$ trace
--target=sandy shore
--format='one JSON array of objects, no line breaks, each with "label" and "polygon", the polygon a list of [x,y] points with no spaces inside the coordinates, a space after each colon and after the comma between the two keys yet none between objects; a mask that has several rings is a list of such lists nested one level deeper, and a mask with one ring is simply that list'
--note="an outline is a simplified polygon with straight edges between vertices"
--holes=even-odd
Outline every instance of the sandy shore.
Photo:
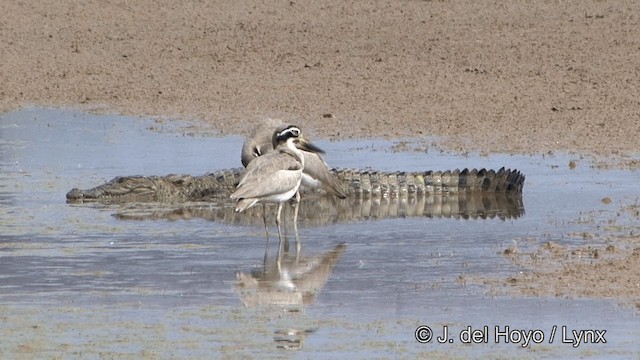
[{"label": "sandy shore", "polygon": [[7,110],[27,104],[79,107],[130,114],[199,120],[198,125],[223,133],[244,133],[248,122],[269,116],[282,117],[307,128],[315,136],[335,138],[370,137],[445,136],[442,146],[457,151],[536,153],[563,150],[606,155],[625,155],[638,152],[636,134],[640,133],[640,87],[638,83],[640,39],[637,34],[640,5],[634,1],[543,1],[498,3],[489,1],[317,2],[306,1],[266,2],[232,1],[214,5],[198,2],[149,1],[27,2],[8,0],[0,3],[0,11],[8,15],[0,28],[2,68],[0,72],[0,109]]},{"label": "sandy shore", "polygon": [[[176,119],[193,120],[194,128],[225,134],[247,133],[250,122],[267,117],[280,117],[305,127],[313,136],[336,139],[370,137],[395,138],[441,136],[444,140],[438,146],[459,152],[542,153],[564,151],[612,157],[612,163],[638,167],[638,162],[628,157],[639,152],[640,116],[640,39],[639,35],[640,5],[635,1],[545,1],[515,2],[466,1],[384,1],[380,2],[306,1],[275,2],[231,1],[225,3],[158,1],[82,1],[28,2],[7,0],[0,3],[4,17],[1,25],[0,110],[6,111],[30,104]],[[640,268],[636,251],[613,267],[580,264],[580,274],[570,270],[573,249],[565,249],[567,256],[558,256],[559,247],[554,247],[549,258],[564,265],[550,273],[543,271],[549,263],[529,265],[536,271],[529,278],[499,280],[504,284],[526,283],[520,288],[525,295],[560,296],[621,296],[639,300]],[[592,275],[610,271],[635,286],[619,293],[606,286],[607,280]],[[568,288],[562,281],[577,285]],[[550,282],[558,286],[541,287]]]}]

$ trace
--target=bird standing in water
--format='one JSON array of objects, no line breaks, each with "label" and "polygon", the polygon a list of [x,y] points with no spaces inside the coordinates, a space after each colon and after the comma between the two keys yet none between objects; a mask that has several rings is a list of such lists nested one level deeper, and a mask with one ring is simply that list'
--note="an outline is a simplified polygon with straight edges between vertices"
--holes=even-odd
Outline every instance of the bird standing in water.
[{"label": "bird standing in water", "polygon": [[[299,127],[292,125],[281,125],[276,128],[272,136],[272,150],[251,160],[247,165],[245,173],[242,177],[235,191],[230,197],[238,200],[235,211],[241,212],[257,204],[276,203],[278,206],[276,220],[279,238],[279,247],[282,246],[282,235],[280,221],[280,217],[283,203],[296,196],[299,201],[298,191],[302,181],[305,164],[305,158],[303,151],[311,153],[323,153],[323,151],[304,138]],[[267,230],[266,215],[264,220]],[[267,247],[268,245],[268,231],[267,233]]]}]

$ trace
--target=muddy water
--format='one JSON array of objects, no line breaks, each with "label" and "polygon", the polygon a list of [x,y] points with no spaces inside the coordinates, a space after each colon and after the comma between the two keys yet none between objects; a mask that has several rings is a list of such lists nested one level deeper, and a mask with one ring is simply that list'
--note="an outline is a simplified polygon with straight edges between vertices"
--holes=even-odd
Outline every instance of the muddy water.
[{"label": "muddy water", "polygon": [[[145,204],[106,205],[66,204],[65,193],[74,187],[90,188],[119,175],[165,175],[169,173],[201,174],[214,170],[239,166],[240,138],[191,137],[181,126],[149,120],[35,108],[0,115],[0,358],[265,358],[387,357],[545,357],[628,358],[640,355],[637,342],[640,332],[634,312],[613,300],[494,297],[484,287],[464,280],[472,275],[504,276],[520,272],[500,254],[508,246],[530,246],[552,240],[564,244],[579,244],[585,240],[575,234],[598,231],[593,222],[580,220],[588,216],[615,212],[617,207],[600,201],[607,196],[619,204],[637,197],[637,172],[618,170],[601,171],[590,168],[587,160],[574,156],[463,156],[427,151],[400,151],[396,143],[382,141],[316,142],[327,151],[327,160],[335,167],[370,167],[382,170],[439,170],[469,167],[515,167],[527,175],[522,217],[466,220],[454,217],[394,217],[306,226],[302,221],[299,233],[303,246],[297,264],[292,250],[284,258],[280,274],[274,265],[277,241],[272,241],[266,260],[264,228],[196,217],[188,220],[124,220],[118,215]],[[606,330],[606,344],[571,345],[572,329]],[[426,324],[440,337],[446,327],[452,342],[423,344],[415,341],[415,329]],[[517,336],[495,340],[496,325],[499,330],[537,330],[535,340],[545,341],[521,346],[524,340]],[[467,327],[488,331],[476,344],[463,344],[460,336]],[[578,160],[576,169],[569,169],[569,160]],[[548,342],[554,327],[558,329],[553,342]],[[296,285],[298,292],[282,291]]]}]

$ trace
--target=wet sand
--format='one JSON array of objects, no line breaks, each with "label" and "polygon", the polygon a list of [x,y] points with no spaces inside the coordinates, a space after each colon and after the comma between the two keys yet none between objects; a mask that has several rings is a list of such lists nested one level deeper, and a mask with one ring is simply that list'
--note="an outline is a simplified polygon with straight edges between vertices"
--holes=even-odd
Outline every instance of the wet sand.
[{"label": "wet sand", "polygon": [[[251,122],[268,117],[279,117],[303,126],[313,137],[332,139],[383,137],[393,139],[420,137],[432,148],[459,152],[541,154],[560,151],[598,157],[600,166],[637,167],[640,96],[638,81],[640,39],[637,35],[640,7],[636,1],[544,1],[516,2],[462,1],[456,2],[422,1],[362,3],[292,1],[279,3],[235,1],[218,4],[163,1],[22,2],[12,0],[0,2],[0,10],[7,15],[0,27],[0,58],[4,59],[0,72],[0,110],[7,111],[31,104],[155,117],[163,120],[180,119],[192,121],[192,132],[245,135]],[[527,257],[540,260],[527,263],[528,274],[504,279],[479,279],[499,291],[530,296],[613,298],[640,304],[640,266],[636,247],[639,232],[636,226],[623,235],[605,228],[593,237],[610,237],[620,244],[597,251],[556,246],[505,253],[518,265]],[[589,260],[575,255],[576,251],[586,253]],[[637,210],[628,216],[640,219]],[[442,139],[435,144],[431,135]]]},{"label": "wet sand", "polygon": [[[483,277],[475,278],[475,282],[487,284],[495,295],[520,294],[525,296],[571,298],[608,298],[623,304],[640,309],[640,278],[638,274],[640,229],[636,224],[640,218],[639,204],[637,200],[633,205],[613,206],[614,211],[604,216],[595,212],[586,214],[574,221],[590,224],[598,230],[580,233],[568,233],[567,237],[582,238],[584,245],[568,246],[552,241],[531,248],[526,246],[527,240],[521,241],[523,249],[516,245],[506,247],[503,252],[503,256],[516,266],[524,271],[504,279],[499,279]],[[631,220],[627,224],[622,219]]]}]

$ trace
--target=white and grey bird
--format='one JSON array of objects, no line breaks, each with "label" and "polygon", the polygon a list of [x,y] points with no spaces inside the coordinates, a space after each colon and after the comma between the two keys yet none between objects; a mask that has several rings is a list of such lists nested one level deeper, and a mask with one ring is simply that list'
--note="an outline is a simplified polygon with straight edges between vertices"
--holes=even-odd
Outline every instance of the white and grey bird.
[{"label": "white and grey bird", "polygon": [[273,150],[261,155],[250,161],[235,191],[230,197],[238,200],[235,211],[241,212],[257,204],[274,203],[278,205],[276,220],[280,242],[282,246],[282,235],[280,227],[280,216],[283,203],[298,195],[298,190],[302,181],[302,175],[305,164],[305,158],[303,151],[311,153],[321,153],[323,151],[304,138],[299,127],[291,125],[280,125],[272,133],[272,146]]},{"label": "white and grey bird", "polygon": [[[304,165],[302,181],[302,188],[315,189],[319,188],[339,198],[346,198],[346,195],[340,183],[331,172],[327,164],[319,153],[307,151],[302,146],[297,146],[302,152],[304,159]],[[243,145],[241,156],[242,163],[245,167],[256,158],[266,154],[274,150],[274,146],[272,140],[273,130],[283,125],[282,121],[277,119],[266,119],[260,123],[246,139]],[[298,145],[298,141],[294,142]]]}]

